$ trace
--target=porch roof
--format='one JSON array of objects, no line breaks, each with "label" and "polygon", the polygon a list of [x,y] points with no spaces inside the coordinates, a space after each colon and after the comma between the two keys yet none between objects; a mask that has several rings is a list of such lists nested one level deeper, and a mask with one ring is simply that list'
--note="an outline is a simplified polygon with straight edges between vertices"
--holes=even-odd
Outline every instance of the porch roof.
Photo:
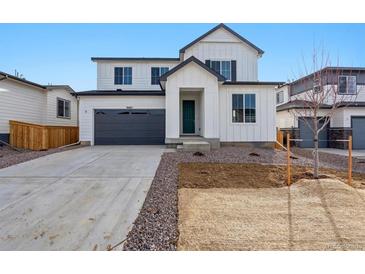
[{"label": "porch roof", "polygon": [[210,73],[214,75],[218,80],[222,82],[225,81],[225,78],[221,75],[212,69],[210,68],[201,61],[195,57],[193,56],[190,57],[176,66],[172,69],[167,72],[160,77],[160,82],[165,82],[169,76],[173,74],[188,64],[192,62],[193,62]]}]

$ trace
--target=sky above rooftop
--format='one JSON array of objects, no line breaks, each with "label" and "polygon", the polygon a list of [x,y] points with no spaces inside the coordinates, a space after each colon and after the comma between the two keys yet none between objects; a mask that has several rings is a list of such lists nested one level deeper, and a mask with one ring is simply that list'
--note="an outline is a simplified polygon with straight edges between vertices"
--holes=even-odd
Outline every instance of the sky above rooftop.
[{"label": "sky above rooftop", "polygon": [[[28,80],[42,84],[68,84],[77,91],[96,89],[96,64],[89,59],[96,56],[119,57],[178,57],[178,50],[217,24],[0,24],[0,71],[13,74],[16,69]],[[333,65],[365,67],[365,24],[226,24],[231,28],[266,52],[259,61],[259,81],[286,81],[303,75],[303,62],[310,64],[310,57],[314,48],[323,48],[330,54]]]}]

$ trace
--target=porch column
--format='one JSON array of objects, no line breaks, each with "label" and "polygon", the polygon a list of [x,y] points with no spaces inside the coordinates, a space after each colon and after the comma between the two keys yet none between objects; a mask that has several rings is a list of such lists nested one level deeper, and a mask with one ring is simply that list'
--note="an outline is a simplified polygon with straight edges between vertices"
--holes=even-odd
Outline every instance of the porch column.
[{"label": "porch column", "polygon": [[165,99],[166,117],[166,138],[179,138],[180,136],[180,102],[179,104],[180,98],[180,93],[179,88],[173,86],[169,87],[167,82]]}]

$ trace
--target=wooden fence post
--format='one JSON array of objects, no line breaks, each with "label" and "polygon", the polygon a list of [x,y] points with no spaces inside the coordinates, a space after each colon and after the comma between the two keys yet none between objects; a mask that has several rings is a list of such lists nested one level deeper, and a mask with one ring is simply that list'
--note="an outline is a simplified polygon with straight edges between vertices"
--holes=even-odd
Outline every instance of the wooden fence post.
[{"label": "wooden fence post", "polygon": [[348,145],[348,153],[349,151],[348,158],[348,184],[351,185],[352,185],[352,136],[349,136]]},{"label": "wooden fence post", "polygon": [[291,168],[290,164],[291,166],[290,157],[290,135],[291,134],[287,133],[287,185],[290,186],[291,184]]}]

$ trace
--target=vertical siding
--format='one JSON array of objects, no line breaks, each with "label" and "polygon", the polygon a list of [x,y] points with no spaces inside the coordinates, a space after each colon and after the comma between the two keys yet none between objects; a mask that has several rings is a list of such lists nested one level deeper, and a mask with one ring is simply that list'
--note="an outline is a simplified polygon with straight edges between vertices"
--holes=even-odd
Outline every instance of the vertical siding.
[{"label": "vertical siding", "polygon": [[[78,112],[77,99],[71,95],[69,91],[60,88],[60,89],[47,90],[46,120],[45,124],[50,125],[54,125],[73,126],[77,126],[78,118]],[[58,118],[57,115],[57,98],[68,100],[71,102],[71,119]]]},{"label": "vertical siding", "polygon": [[209,59],[216,60],[237,60],[237,81],[258,81],[258,65],[257,67],[258,56],[256,51],[250,47],[242,43],[234,42],[227,43],[217,42],[205,42],[201,41],[194,45],[190,48],[185,51],[184,57],[185,61],[188,57],[194,56],[204,62]]},{"label": "vertical siding", "polygon": [[[271,141],[275,141],[276,114],[275,107],[275,88],[267,86],[221,86],[219,91],[220,97],[219,101],[220,103],[220,136],[222,142],[255,142],[259,141],[264,142]],[[240,124],[232,123],[232,94],[236,93],[241,94],[256,94],[256,123],[252,124],[246,124],[244,123]]]},{"label": "vertical siding", "polygon": [[46,106],[46,95],[47,91],[34,87],[22,84],[19,84],[10,80],[0,81],[0,133],[9,133],[9,120],[17,120],[30,123],[43,124],[46,120],[44,115]]},{"label": "vertical siding", "polygon": [[[167,67],[172,68],[178,64],[178,61],[155,62],[147,61],[130,61],[126,62],[118,61],[98,61],[97,66],[97,88],[100,90],[114,90],[118,89],[129,90],[159,90],[161,89],[159,85],[151,85],[151,67]],[[132,85],[114,85],[114,67],[132,67]]]},{"label": "vertical siding", "polygon": [[179,120],[180,114],[180,90],[189,89],[196,90],[200,94],[203,89],[200,106],[204,112],[200,119],[201,131],[201,135],[207,138],[219,138],[219,121],[218,82],[216,77],[194,63],[190,63],[169,77],[166,84],[166,138],[178,138],[180,135],[180,125]]}]

